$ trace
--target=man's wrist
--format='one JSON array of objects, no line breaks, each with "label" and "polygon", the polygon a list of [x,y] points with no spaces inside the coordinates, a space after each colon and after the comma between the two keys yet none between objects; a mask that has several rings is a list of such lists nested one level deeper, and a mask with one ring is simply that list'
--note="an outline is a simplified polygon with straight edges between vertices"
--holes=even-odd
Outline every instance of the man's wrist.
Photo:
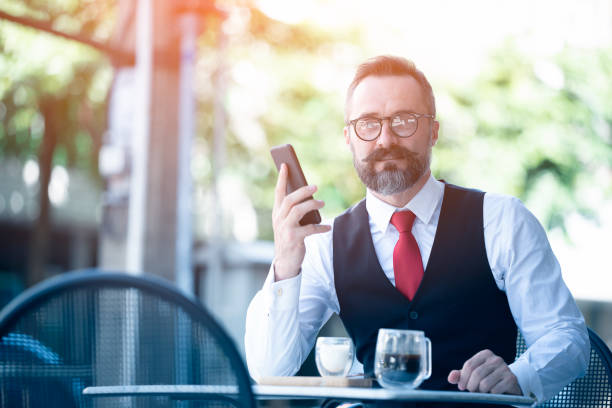
[{"label": "man's wrist", "polygon": [[537,400],[541,397],[542,392],[537,375],[526,359],[520,358],[508,366],[517,379],[518,384],[523,396],[534,398]]},{"label": "man's wrist", "polygon": [[278,266],[276,261],[274,261],[272,267],[273,267],[274,275],[274,282],[277,282],[295,277],[296,276],[300,273],[301,269],[302,268],[298,268],[297,271],[291,271],[287,272],[288,268],[284,268],[282,265]]}]

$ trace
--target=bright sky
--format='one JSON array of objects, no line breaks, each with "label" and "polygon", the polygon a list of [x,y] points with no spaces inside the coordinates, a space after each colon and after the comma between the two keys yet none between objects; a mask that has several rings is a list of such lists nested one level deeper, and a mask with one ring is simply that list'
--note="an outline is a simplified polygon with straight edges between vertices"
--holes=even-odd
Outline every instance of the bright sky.
[{"label": "bright sky", "polygon": [[[481,63],[489,51],[500,46],[504,40],[511,38],[523,53],[544,60],[558,52],[566,45],[582,48],[604,47],[612,45],[612,3],[608,0],[524,0],[502,1],[472,0],[455,1],[451,0],[409,1],[385,0],[290,1],[284,0],[259,0],[255,2],[269,17],[289,23],[308,22],[328,30],[340,31],[356,24],[368,27],[363,51],[366,56],[387,53],[403,55],[413,60],[435,82],[436,77],[450,83],[464,81],[478,74]],[[559,234],[553,233],[548,236],[562,267],[565,281],[577,298],[584,299],[612,301],[612,264],[606,255],[612,232],[612,203],[603,204],[601,213],[601,224],[597,225],[578,216],[568,218],[567,226],[574,243],[570,244]],[[554,71],[547,76],[554,82]]]}]

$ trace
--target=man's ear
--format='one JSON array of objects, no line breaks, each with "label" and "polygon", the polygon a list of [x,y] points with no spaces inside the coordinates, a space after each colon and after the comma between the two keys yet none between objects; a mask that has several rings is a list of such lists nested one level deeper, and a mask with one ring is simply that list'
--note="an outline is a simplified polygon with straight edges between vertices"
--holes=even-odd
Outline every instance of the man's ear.
[{"label": "man's ear", "polygon": [[438,139],[439,126],[440,126],[439,122],[435,120],[434,119],[432,126],[432,134],[431,145],[433,146],[437,143]]}]

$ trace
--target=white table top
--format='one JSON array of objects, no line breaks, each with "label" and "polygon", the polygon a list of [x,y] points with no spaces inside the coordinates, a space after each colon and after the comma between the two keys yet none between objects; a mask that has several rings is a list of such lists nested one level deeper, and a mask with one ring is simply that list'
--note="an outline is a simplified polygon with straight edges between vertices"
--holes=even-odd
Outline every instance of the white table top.
[{"label": "white table top", "polygon": [[[253,385],[252,389],[256,399],[320,399],[331,398],[349,401],[412,401],[501,404],[523,406],[535,406],[536,401],[529,397],[509,395],[446,391],[414,390],[400,390],[376,388],[328,387],[293,386]],[[133,386],[102,386],[88,387],[84,389],[83,395],[94,397],[129,396],[142,395],[162,395],[180,399],[182,397],[191,399],[200,396],[222,395],[227,396],[238,393],[238,386],[218,385],[135,385]]]}]

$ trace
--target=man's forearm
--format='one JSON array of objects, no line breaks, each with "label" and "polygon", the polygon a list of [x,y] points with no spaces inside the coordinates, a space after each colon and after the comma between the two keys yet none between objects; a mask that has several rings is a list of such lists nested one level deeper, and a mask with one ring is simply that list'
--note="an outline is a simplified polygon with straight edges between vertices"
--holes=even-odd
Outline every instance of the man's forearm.
[{"label": "man's forearm", "polygon": [[299,276],[273,285],[268,281],[252,300],[247,312],[245,340],[245,347],[247,363],[251,376],[257,380],[264,376],[280,376],[293,375],[299,370],[304,358],[300,341],[299,318]]},{"label": "man's forearm", "polygon": [[551,329],[548,334],[540,338],[514,363],[509,366],[516,375],[523,390],[526,395],[532,394],[541,402],[549,399],[556,395],[567,383],[584,374],[587,367],[590,353],[590,343],[586,329],[579,321],[568,327]]}]

